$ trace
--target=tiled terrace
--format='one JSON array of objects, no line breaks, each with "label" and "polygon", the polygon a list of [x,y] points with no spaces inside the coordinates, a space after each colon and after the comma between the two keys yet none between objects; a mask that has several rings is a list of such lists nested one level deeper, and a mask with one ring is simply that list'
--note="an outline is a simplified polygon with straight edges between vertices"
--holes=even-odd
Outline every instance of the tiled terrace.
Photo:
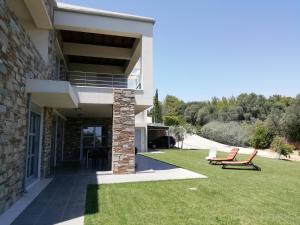
[{"label": "tiled terrace", "polygon": [[62,224],[82,225],[84,222],[84,215],[86,191],[87,184],[105,184],[112,183],[135,182],[150,181],[161,180],[206,178],[206,176],[165,163],[140,155],[136,155],[137,169],[137,174],[119,175],[101,175],[91,171],[76,171],[72,173],[72,171],[62,171],[56,174],[53,180],[23,212],[14,220],[13,225],[39,225]]}]

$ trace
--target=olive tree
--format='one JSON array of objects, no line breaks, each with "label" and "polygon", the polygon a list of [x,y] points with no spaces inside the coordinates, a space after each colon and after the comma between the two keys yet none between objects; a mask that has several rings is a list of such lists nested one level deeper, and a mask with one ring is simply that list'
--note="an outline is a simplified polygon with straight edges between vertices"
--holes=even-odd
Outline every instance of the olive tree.
[{"label": "olive tree", "polygon": [[[186,125],[174,126],[170,126],[169,131],[171,135],[175,138],[178,145],[178,148],[183,148],[183,144],[184,140],[185,139],[187,135],[196,133],[196,130],[192,125],[188,124],[184,124]],[[180,147],[180,143],[181,141],[181,145]]]}]

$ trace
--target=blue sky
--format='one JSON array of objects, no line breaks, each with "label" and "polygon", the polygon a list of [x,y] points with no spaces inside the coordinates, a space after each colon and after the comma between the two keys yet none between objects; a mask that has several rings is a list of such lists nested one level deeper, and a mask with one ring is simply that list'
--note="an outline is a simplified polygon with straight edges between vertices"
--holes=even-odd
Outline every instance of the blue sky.
[{"label": "blue sky", "polygon": [[161,100],[166,94],[174,95],[186,101],[199,100],[207,100],[214,96],[219,97],[237,95],[243,92],[253,92],[266,95],[280,94],[290,96],[296,96],[300,91],[300,0],[293,0],[212,0],[103,0],[61,0],[61,2],[91,7],[152,17],[157,20],[154,30],[154,78],[155,88],[158,88]]}]

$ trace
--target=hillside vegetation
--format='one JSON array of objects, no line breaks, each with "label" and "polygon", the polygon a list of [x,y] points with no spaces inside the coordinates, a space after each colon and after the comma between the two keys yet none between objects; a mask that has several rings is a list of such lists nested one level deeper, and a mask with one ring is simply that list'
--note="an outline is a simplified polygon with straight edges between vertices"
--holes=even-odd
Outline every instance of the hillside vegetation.
[{"label": "hillside vegetation", "polygon": [[[203,101],[185,102],[174,96],[167,95],[163,102],[158,102],[158,95],[156,92],[155,107],[148,113],[162,120],[157,122],[165,122],[166,125],[173,126],[181,126],[192,125],[196,130],[198,134],[209,139],[217,141],[226,144],[242,146],[251,146],[262,149],[270,147],[275,137],[281,137],[287,143],[296,143],[300,142],[300,95],[294,98],[276,95],[267,98],[264,96],[253,93],[249,94],[243,93],[236,97],[232,97],[228,98],[224,97],[220,99],[215,97],[208,101]],[[161,115],[157,115],[158,111]]]}]

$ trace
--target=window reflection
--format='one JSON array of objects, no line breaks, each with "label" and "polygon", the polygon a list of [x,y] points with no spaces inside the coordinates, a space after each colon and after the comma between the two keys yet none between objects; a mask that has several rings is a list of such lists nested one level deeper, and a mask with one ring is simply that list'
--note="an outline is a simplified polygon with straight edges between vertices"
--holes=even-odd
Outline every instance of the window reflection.
[{"label": "window reflection", "polygon": [[92,148],[105,146],[106,142],[106,139],[104,133],[104,127],[102,126],[88,126],[90,127],[85,127],[82,129],[83,135],[83,141],[82,143],[84,148],[89,148],[94,147]]}]

